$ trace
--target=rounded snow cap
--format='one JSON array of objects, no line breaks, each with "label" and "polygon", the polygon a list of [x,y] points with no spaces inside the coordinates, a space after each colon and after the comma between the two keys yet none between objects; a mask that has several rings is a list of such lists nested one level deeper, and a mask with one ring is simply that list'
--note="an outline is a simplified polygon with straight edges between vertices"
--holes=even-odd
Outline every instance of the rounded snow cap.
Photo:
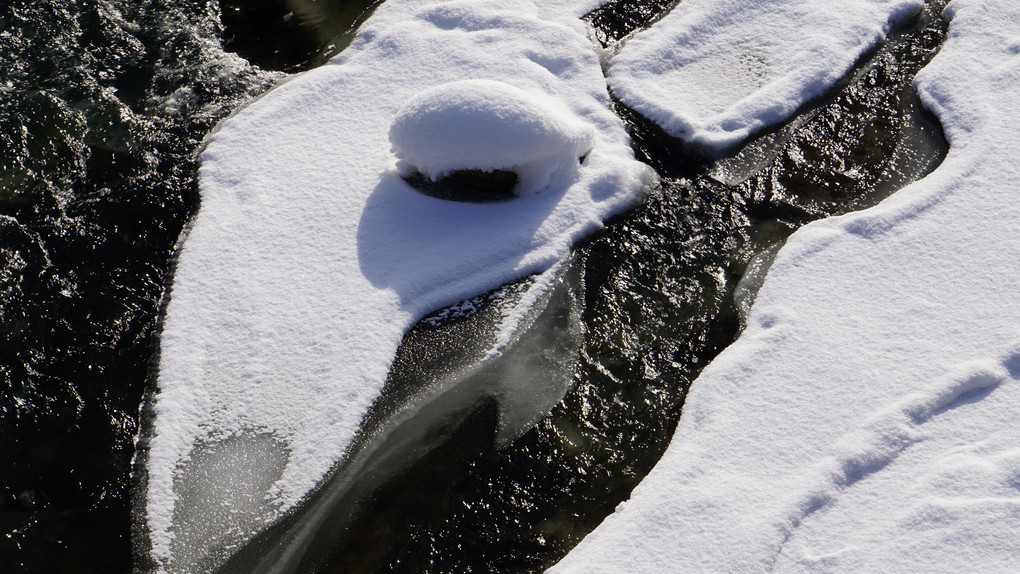
[{"label": "rounded snow cap", "polygon": [[546,94],[525,91],[505,83],[492,80],[466,80],[439,85],[416,95],[399,111],[389,131],[391,149],[398,159],[397,170],[406,178],[420,175],[434,182],[464,172],[502,173],[513,172],[518,177],[512,193],[518,197],[539,192],[560,182],[568,186],[580,163],[594,145],[594,130]]}]

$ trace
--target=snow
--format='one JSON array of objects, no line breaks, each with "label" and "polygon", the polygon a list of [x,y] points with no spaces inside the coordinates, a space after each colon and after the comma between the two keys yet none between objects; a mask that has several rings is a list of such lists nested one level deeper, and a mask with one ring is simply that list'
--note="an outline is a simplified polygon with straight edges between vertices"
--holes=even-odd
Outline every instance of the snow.
[{"label": "snow", "polygon": [[[1017,232],[1020,141],[1020,5],[1012,0],[953,0],[945,14],[951,18],[950,34],[942,50],[916,80],[922,99],[942,122],[951,147],[945,162],[934,173],[867,211],[813,223],[795,233],[779,253],[753,305],[746,330],[693,384],[670,449],[629,499],[550,572],[965,572],[1016,572],[1020,567],[1016,541],[1020,531],[1020,372],[1020,236]],[[802,30],[804,37],[827,32],[824,28]],[[770,20],[758,24],[773,30]]]},{"label": "snow", "polygon": [[416,171],[436,181],[456,171],[473,169],[485,171],[505,170],[515,172],[519,179],[517,196],[542,191],[554,181],[570,178],[579,168],[579,159],[587,155],[593,145],[593,130],[552,98],[540,93],[529,93],[508,84],[491,80],[463,80],[434,87],[415,96],[398,113],[389,131],[389,137],[400,174],[408,176]]},{"label": "snow", "polygon": [[[434,2],[389,0],[366,22],[349,48],[328,64],[287,81],[218,127],[201,158],[201,209],[181,249],[162,336],[153,435],[149,452],[145,518],[158,568],[169,572],[209,571],[237,545],[296,504],[344,454],[364,414],[382,388],[391,360],[405,330],[424,314],[557,264],[577,239],[599,228],[603,219],[630,206],[655,176],[634,158],[622,122],[613,114],[598,56],[578,15],[593,2]],[[474,143],[480,146],[468,165],[486,167],[491,155],[520,169],[528,192],[514,201],[488,204],[443,201],[417,192],[398,175],[389,135],[397,152],[420,169],[440,175]],[[221,494],[241,476],[247,478],[243,504]],[[511,142],[494,140],[494,131],[526,123]],[[530,143],[546,149],[566,144],[551,160],[529,153]],[[440,136],[465,134],[461,143]],[[506,329],[517,325],[510,312]],[[432,122],[449,122],[445,132]]]},{"label": "snow", "polygon": [[736,145],[754,133],[791,116],[801,104],[823,94],[848,72],[858,58],[883,39],[893,24],[917,12],[923,4],[920,0],[841,0],[835,3],[816,0],[778,0],[750,3],[745,0],[685,0],[658,23],[629,39],[608,70],[611,90],[625,104],[662,126],[668,133],[710,151],[717,152]]}]

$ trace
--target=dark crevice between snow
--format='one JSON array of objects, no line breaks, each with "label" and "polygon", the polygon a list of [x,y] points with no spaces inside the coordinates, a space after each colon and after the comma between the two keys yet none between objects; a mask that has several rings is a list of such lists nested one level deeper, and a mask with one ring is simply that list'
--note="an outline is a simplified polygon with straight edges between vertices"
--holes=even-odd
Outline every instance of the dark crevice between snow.
[{"label": "dark crevice between snow", "polygon": [[681,0],[615,0],[587,14],[584,18],[592,27],[595,37],[604,47],[608,47],[618,42],[631,33],[648,27],[666,15],[678,4]]},{"label": "dark crevice between snow", "polygon": [[[777,247],[798,227],[820,218],[867,207],[938,167],[948,149],[936,121],[922,109],[911,85],[912,78],[937,52],[948,28],[935,4],[863,59],[847,80],[783,125],[755,137],[730,156],[713,162],[690,151],[655,125],[617,103],[632,135],[636,154],[660,172],[662,183],[643,205],[610,222],[604,231],[577,246],[562,273],[576,278],[557,287],[582,304],[582,336],[570,389],[552,412],[513,441],[481,440],[454,444],[445,433],[434,443],[424,428],[415,439],[415,417],[400,420],[407,427],[406,464],[386,475],[362,473],[348,461],[338,465],[325,485],[299,509],[245,547],[225,572],[251,572],[278,559],[284,547],[294,548],[294,531],[326,514],[325,526],[286,565],[300,572],[538,572],[556,562],[621,503],[658,460],[672,438],[687,390],[704,366],[739,335],[742,319]],[[441,313],[423,320],[405,336],[383,392],[355,449],[367,447],[391,414],[471,360],[491,334],[499,304],[514,301],[531,280],[523,280],[505,292],[478,299],[469,312],[444,320]],[[619,2],[589,16],[604,38],[618,38],[663,12],[634,13],[642,4]],[[322,501],[322,493],[345,481],[343,503]],[[527,330],[520,339],[541,335]]]}]

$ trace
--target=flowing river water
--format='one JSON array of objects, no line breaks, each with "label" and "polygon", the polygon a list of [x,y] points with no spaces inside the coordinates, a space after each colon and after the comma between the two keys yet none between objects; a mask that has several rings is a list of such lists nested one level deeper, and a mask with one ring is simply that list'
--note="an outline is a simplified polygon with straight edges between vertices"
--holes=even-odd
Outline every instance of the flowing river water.
[{"label": "flowing river water", "polygon": [[[617,506],[655,463],[671,439],[687,389],[705,364],[734,339],[773,253],[794,229],[815,219],[866,207],[937,167],[946,150],[938,125],[922,110],[909,82],[937,51],[947,29],[935,4],[862,60],[852,74],[826,97],[805,106],[790,122],[752,140],[725,158],[709,158],[683,146],[620,104],[616,108],[630,127],[638,156],[658,170],[663,182],[644,203],[574,249],[501,362],[470,370],[484,350],[476,343],[495,328],[501,308],[521,300],[531,284],[529,279],[425,319],[404,337],[384,393],[366,420],[357,446],[303,507],[249,544],[220,569],[245,573],[277,566],[299,572],[531,572],[552,564]],[[0,8],[0,92],[0,324],[4,338],[0,366],[0,572],[125,572],[145,553],[143,535],[131,549],[131,459],[158,349],[159,315],[178,235],[198,207],[196,161],[202,139],[215,123],[289,73],[315,65],[340,49],[377,2],[290,0],[273,2],[23,1]],[[620,2],[588,15],[599,40],[610,46],[667,12],[673,2]],[[534,400],[550,405],[550,413],[509,438],[499,431],[499,418],[516,387],[554,390]]]}]

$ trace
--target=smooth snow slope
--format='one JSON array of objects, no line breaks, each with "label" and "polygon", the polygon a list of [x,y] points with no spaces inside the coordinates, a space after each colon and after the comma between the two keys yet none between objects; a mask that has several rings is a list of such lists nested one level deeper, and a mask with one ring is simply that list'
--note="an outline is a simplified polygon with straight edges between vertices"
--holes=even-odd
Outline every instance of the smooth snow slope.
[{"label": "smooth snow slope", "polygon": [[[593,3],[472,1],[437,2],[388,0],[362,28],[351,46],[331,63],[286,82],[222,125],[201,157],[201,208],[181,252],[162,337],[154,431],[149,457],[146,521],[159,570],[207,571],[247,537],[298,502],[343,454],[368,407],[380,392],[402,333],[424,314],[555,264],[578,238],[598,228],[604,218],[630,205],[652,176],[633,156],[622,123],[612,112],[599,60],[578,16]],[[469,204],[436,199],[417,192],[399,177],[388,133],[399,110],[415,97],[442,85],[452,104],[436,103],[444,120],[478,145],[491,147],[501,134],[490,125],[470,123],[485,101],[470,110],[460,107],[473,83],[450,84],[471,78],[516,94],[520,121],[550,121],[543,110],[553,108],[590,154],[557,166],[518,200],[491,204]],[[505,159],[532,162],[526,148],[501,149]]]},{"label": "smooth snow slope", "polygon": [[883,39],[893,24],[918,11],[923,4],[920,0],[775,0],[751,2],[744,0],[685,0],[657,24],[631,38],[609,68],[610,89],[627,105],[661,125],[670,134],[711,150],[720,150],[739,143],[753,133],[790,117],[801,104],[823,94],[848,72],[859,57]]},{"label": "smooth snow slope", "polygon": [[795,233],[780,253],[753,307],[748,329],[694,382],[670,450],[624,505],[576,548],[553,572],[1020,572],[1020,271],[1020,162],[1020,4],[1012,0],[954,0],[947,10],[952,28],[942,51],[917,79],[920,94],[944,125],[951,149],[943,165],[927,178],[903,190],[873,209],[812,224]]}]

